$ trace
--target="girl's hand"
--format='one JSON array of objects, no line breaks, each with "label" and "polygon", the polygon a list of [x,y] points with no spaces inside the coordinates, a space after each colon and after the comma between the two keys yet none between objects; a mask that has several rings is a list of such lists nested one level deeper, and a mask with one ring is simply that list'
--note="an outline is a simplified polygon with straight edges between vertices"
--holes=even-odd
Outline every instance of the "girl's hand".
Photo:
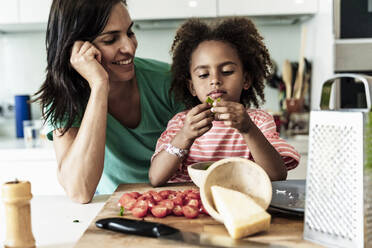
[{"label": "girl's hand", "polygon": [[192,141],[201,136],[209,130],[211,129],[212,125],[212,121],[214,120],[213,115],[210,109],[210,105],[206,103],[202,103],[191,109],[186,116],[183,127],[182,128],[180,132],[186,140]]},{"label": "girl's hand", "polygon": [[246,110],[242,104],[236,102],[222,101],[220,102],[214,101],[213,106],[211,110],[214,114],[214,119],[218,121],[224,121],[225,125],[232,127],[236,129],[241,133],[248,133],[250,128],[254,125],[248,114]]},{"label": "girl's hand", "polygon": [[108,79],[109,77],[107,72],[101,64],[101,57],[102,59],[101,53],[93,44],[87,41],[76,41],[73,46],[72,49],[70,60],[72,66],[83,78],[87,80],[91,88],[91,89],[100,84],[105,84],[108,88]]}]

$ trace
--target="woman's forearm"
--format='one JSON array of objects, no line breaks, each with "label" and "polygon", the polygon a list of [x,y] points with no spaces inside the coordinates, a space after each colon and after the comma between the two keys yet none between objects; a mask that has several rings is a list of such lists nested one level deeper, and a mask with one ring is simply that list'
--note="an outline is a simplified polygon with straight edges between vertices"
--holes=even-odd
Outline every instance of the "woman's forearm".
[{"label": "woman's forearm", "polygon": [[242,135],[248,146],[255,162],[261,166],[267,173],[272,181],[279,180],[285,180],[287,176],[287,170],[285,166],[284,162],[280,155],[276,150],[269,142],[255,124],[249,131],[249,133],[243,133]]},{"label": "woman's forearm", "polygon": [[58,177],[68,196],[75,201],[82,203],[89,203],[93,197],[100,179],[103,171],[105,150],[107,113],[108,105],[107,101],[108,97],[108,90],[103,87],[100,88],[92,89],[90,97],[79,129],[76,136],[65,150],[63,156],[60,156],[59,162]]}]

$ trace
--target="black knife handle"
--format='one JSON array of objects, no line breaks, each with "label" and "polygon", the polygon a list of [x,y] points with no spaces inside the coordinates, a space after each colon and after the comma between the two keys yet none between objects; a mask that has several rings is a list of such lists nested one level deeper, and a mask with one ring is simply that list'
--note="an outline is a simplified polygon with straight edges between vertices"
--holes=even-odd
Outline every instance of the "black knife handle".
[{"label": "black knife handle", "polygon": [[179,232],[179,230],[164,224],[144,221],[121,218],[107,218],[96,221],[96,225],[97,227],[110,230],[124,233],[137,235],[151,237],[158,237],[175,233]]}]

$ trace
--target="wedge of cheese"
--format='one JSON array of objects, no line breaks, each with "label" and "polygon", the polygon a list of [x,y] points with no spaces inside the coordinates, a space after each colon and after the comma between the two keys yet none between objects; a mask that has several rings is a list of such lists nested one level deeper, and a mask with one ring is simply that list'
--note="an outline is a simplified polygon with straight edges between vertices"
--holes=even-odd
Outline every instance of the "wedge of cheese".
[{"label": "wedge of cheese", "polygon": [[268,213],[249,196],[241,192],[214,185],[211,189],[214,203],[217,210],[224,220],[224,224],[229,234],[232,238],[237,239],[262,231],[265,231],[269,229],[271,217]]}]

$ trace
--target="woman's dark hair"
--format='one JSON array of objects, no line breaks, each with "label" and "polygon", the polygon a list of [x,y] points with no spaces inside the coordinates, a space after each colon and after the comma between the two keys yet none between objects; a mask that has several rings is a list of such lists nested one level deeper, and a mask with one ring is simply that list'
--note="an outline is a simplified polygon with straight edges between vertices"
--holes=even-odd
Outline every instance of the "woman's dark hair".
[{"label": "woman's dark hair", "polygon": [[199,99],[191,95],[188,85],[191,78],[190,71],[191,55],[201,42],[213,40],[225,42],[233,47],[236,51],[242,63],[244,72],[248,75],[251,82],[251,87],[247,90],[243,90],[240,102],[247,107],[253,105],[257,107],[265,101],[263,92],[265,80],[270,76],[271,61],[268,51],[263,42],[263,38],[258,32],[252,21],[247,18],[237,18],[220,19],[213,24],[208,24],[198,19],[191,19],[187,21],[178,29],[171,48],[172,58],[172,82],[171,89],[177,99],[185,104],[188,109],[200,104]]},{"label": "woman's dark hair", "polygon": [[90,94],[90,88],[88,82],[73,69],[70,63],[71,50],[74,42],[78,40],[87,41],[92,41],[102,32],[108,21],[113,6],[120,2],[126,4],[126,0],[54,0],[51,6],[47,28],[46,35],[47,65],[46,70],[46,78],[39,91],[35,93],[36,98],[32,101],[40,102],[44,119],[54,126],[63,123],[62,131],[62,135],[69,129],[76,120],[81,120],[85,108]]}]

